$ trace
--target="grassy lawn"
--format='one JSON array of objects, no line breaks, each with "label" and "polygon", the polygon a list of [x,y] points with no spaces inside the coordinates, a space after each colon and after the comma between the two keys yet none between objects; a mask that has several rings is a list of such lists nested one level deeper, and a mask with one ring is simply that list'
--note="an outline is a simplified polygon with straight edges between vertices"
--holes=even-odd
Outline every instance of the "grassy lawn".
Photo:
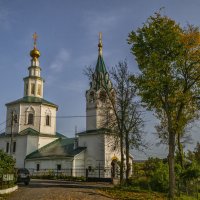
[{"label": "grassy lawn", "polygon": [[[160,193],[151,191],[148,191],[130,188],[124,188],[116,187],[114,188],[110,188],[104,189],[100,191],[101,193],[114,199],[125,200],[167,200],[167,195],[165,194]],[[180,197],[175,198],[177,199],[175,200],[196,200],[197,198],[185,196],[184,195]],[[199,196],[200,198],[200,195]]]},{"label": "grassy lawn", "polygon": [[116,187],[114,188],[110,188],[101,190],[101,194],[102,193],[112,198],[122,200],[165,200],[167,199],[165,195],[160,193],[150,191],[145,191],[134,189],[122,188]]}]

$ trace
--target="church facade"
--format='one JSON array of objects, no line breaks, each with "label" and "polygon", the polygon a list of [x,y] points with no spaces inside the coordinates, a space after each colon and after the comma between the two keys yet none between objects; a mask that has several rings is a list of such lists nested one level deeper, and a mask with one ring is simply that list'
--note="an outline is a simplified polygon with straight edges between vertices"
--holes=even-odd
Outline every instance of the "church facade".
[{"label": "church facade", "polygon": [[[38,171],[46,169],[55,169],[59,170],[66,169],[72,169],[71,174],[74,176],[84,176],[86,173],[78,174],[73,169],[94,169],[98,167],[104,169],[105,173],[103,176],[110,176],[110,172],[106,174],[106,169],[110,169],[113,162],[117,163],[120,159],[119,148],[113,146],[110,142],[114,139],[110,136],[106,135],[102,128],[102,121],[105,120],[105,115],[102,115],[102,110],[105,104],[105,87],[109,88],[111,92],[113,92],[112,85],[103,59],[102,50],[102,41],[100,35],[98,47],[98,57],[96,67],[91,81],[89,90],[86,91],[86,131],[76,134],[74,138],[70,138],[56,132],[56,113],[58,109],[57,105],[43,98],[43,89],[44,81],[41,75],[41,71],[39,59],[40,53],[36,46],[36,34],[34,34],[34,48],[30,51],[31,60],[31,64],[28,68],[28,76],[24,78],[24,94],[23,98],[17,100],[6,104],[7,110],[7,121],[5,133],[0,134],[0,148],[12,156],[16,159],[16,167],[21,168],[25,167],[32,170]],[[132,161],[132,157],[128,158]]]}]

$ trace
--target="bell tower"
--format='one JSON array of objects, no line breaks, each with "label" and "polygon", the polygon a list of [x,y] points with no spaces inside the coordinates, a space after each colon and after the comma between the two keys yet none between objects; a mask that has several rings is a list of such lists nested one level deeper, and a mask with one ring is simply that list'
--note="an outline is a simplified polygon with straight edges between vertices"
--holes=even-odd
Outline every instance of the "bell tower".
[{"label": "bell tower", "polygon": [[[31,64],[28,68],[29,73],[27,77],[24,78],[24,93],[23,98],[14,101],[6,104],[7,108],[7,116],[6,133],[9,134],[11,133],[18,134],[27,129],[27,131],[31,129],[37,132],[37,134],[56,135],[56,113],[58,106],[48,101],[43,98],[43,85],[44,81],[40,74],[41,73],[40,62],[39,64],[40,51],[38,50],[36,45],[37,41],[37,37],[38,37],[36,33],[34,33],[33,36],[34,43],[33,48],[30,52],[31,60]],[[13,117],[15,122],[13,124]],[[11,121],[12,123],[12,129],[11,126]]]},{"label": "bell tower", "polygon": [[86,92],[86,117],[87,115],[86,124],[86,131],[91,130],[95,130],[106,126],[104,122],[106,117],[105,109],[103,109],[107,103],[107,92],[110,92],[111,95],[114,92],[112,86],[112,84],[109,78],[109,75],[106,68],[103,57],[102,33],[99,33],[98,53],[98,57],[96,67],[94,72],[92,75],[92,79],[90,83],[90,88]]},{"label": "bell tower", "polygon": [[40,53],[36,46],[37,38],[38,37],[36,33],[33,34],[34,45],[33,50],[30,51],[30,56],[32,57],[31,62],[31,66],[28,68],[29,72],[29,76],[24,78],[24,97],[29,96],[43,98],[43,85],[44,81],[41,77],[40,74],[41,70],[39,61]]}]

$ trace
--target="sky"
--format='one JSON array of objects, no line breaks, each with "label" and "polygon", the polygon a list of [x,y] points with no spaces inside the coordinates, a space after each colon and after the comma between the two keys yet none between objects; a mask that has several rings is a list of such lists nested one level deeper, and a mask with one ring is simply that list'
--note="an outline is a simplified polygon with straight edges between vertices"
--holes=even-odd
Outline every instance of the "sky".
[{"label": "sky", "polygon": [[[164,6],[162,13],[173,19],[183,27],[189,23],[200,27],[200,0],[104,0],[28,0],[18,0],[12,1],[0,0],[0,70],[1,74],[0,85],[0,133],[5,131],[6,108],[5,104],[23,97],[23,78],[28,75],[28,68],[30,65],[30,57],[29,53],[33,46],[33,41],[32,36],[35,31],[38,35],[37,47],[41,52],[40,65],[42,69],[41,76],[45,79],[44,92],[44,98],[60,106],[56,116],[85,116],[86,110],[85,92],[89,87],[89,81],[82,71],[88,66],[95,66],[98,54],[98,34],[102,31],[103,45],[103,57],[108,70],[122,60],[127,59],[130,72],[138,72],[138,66],[133,56],[130,52],[130,47],[127,43],[128,34],[132,31],[143,25],[149,16]],[[151,112],[146,112],[144,117],[145,119],[145,140],[148,142],[149,146],[144,153],[133,150],[132,153],[135,159],[144,159],[150,156],[165,157],[167,152],[167,147],[162,145],[157,146],[158,140],[153,133],[156,120]],[[76,125],[78,131],[84,131],[86,126],[86,119],[83,117],[75,118],[57,118],[57,131],[69,137],[74,137]],[[193,149],[197,141],[200,141],[199,127],[198,122],[193,125],[191,133],[193,140],[193,144],[186,145],[188,149]]]}]

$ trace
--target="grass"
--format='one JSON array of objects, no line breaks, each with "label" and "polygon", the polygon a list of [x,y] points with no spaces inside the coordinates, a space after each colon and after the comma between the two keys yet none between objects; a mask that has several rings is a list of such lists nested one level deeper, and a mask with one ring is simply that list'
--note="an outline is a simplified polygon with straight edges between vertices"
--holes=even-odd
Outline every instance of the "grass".
[{"label": "grass", "polygon": [[165,195],[160,193],[150,191],[146,191],[134,189],[126,188],[114,187],[116,188],[112,188],[102,189],[101,192],[102,193],[112,198],[122,200],[165,200],[167,199]]},{"label": "grass", "polygon": [[[167,194],[165,194],[157,192],[150,191],[137,189],[138,188],[122,187],[116,187],[112,188],[109,188],[103,189],[99,192],[104,195],[105,195],[114,199],[123,200],[167,200]],[[189,196],[183,195],[180,196],[182,197],[177,197],[176,200],[196,200],[197,198]],[[200,198],[200,195],[199,196]]]}]

